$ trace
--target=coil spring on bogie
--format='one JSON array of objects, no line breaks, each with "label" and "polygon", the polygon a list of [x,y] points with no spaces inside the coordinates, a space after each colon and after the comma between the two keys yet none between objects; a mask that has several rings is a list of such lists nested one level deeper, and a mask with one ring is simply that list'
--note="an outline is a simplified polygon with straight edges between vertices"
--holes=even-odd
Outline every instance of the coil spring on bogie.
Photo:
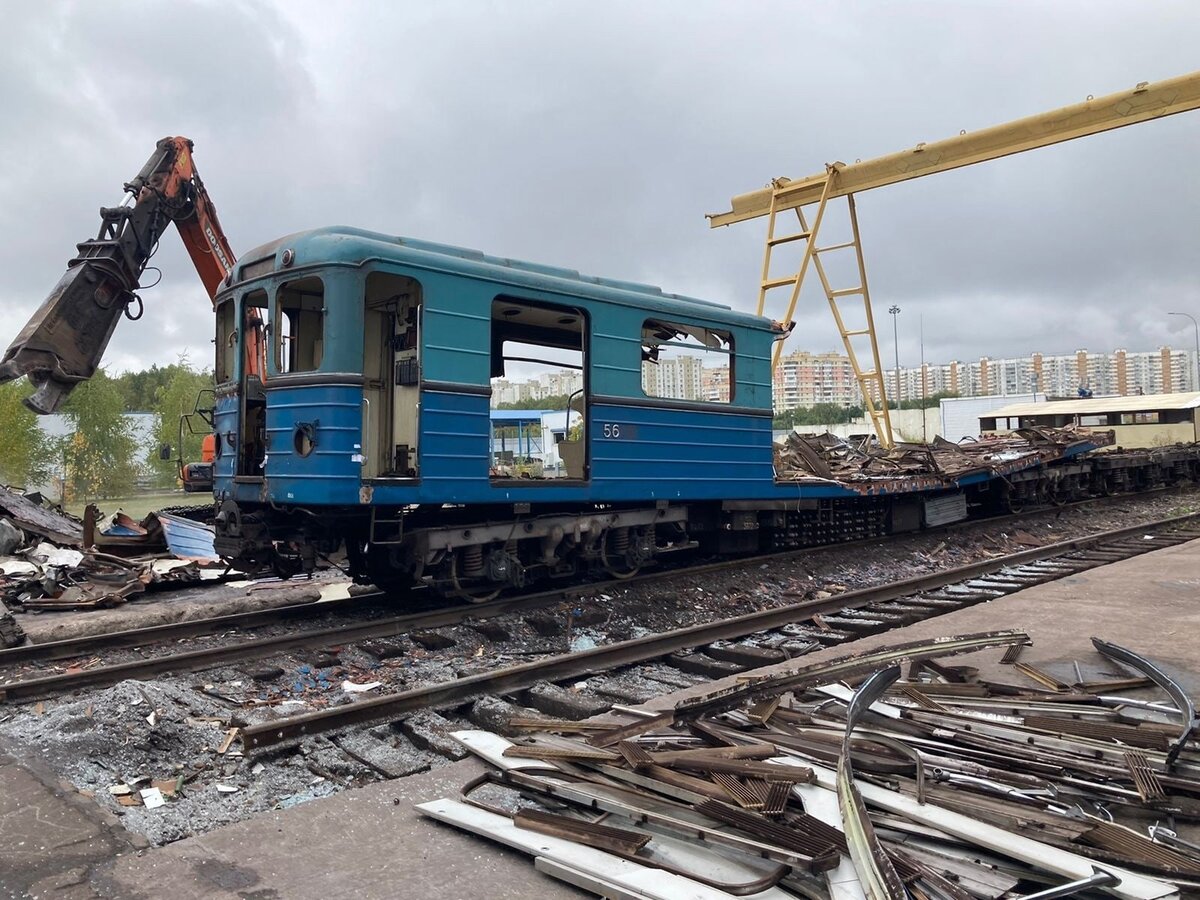
[{"label": "coil spring on bogie", "polygon": [[609,544],[609,554],[615,556],[624,556],[628,549],[630,544],[630,529],[627,527],[613,529],[610,533]]},{"label": "coil spring on bogie", "polygon": [[463,548],[461,552],[461,576],[466,577],[478,577],[483,575],[484,570],[482,545],[474,544]]}]

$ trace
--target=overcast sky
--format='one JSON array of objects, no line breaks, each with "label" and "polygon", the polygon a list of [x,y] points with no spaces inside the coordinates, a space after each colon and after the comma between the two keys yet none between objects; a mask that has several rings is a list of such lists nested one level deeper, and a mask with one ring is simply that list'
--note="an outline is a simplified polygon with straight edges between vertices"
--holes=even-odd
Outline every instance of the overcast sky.
[{"label": "overcast sky", "polygon": [[[0,70],[0,298],[6,345],[59,277],[77,242],[95,235],[98,207],[119,203],[122,189],[165,134],[186,134],[236,253],[310,226],[346,224],[649,283],[749,310],[755,306],[765,220],[710,231],[703,214],[728,209],[729,198],[780,175],[809,176],[829,161],[868,158],[1196,69],[1200,10],[1194,2],[701,2],[510,3],[146,2],[6,3]],[[917,364],[920,316],[929,361],[1026,354],[1192,345],[1191,325],[1166,318],[1170,309],[1200,313],[1200,111],[860,195],[858,206],[885,360],[893,355],[887,307],[898,303],[901,363]],[[209,365],[212,308],[176,237],[167,235],[154,262],[164,273],[139,323],[121,322],[106,359],[111,372],[171,361],[182,353]],[[838,340],[822,296],[809,294],[790,347],[831,350]]]}]

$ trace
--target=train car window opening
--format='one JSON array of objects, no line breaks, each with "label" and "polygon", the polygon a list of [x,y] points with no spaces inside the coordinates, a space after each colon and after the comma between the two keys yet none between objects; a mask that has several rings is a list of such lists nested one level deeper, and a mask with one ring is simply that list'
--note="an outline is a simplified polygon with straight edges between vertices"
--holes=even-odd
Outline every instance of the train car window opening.
[{"label": "train car window opening", "polygon": [[643,391],[648,397],[728,404],[733,400],[735,390],[733,338],[729,332],[657,319],[646,319],[642,329],[642,353],[641,374]]},{"label": "train car window opening", "polygon": [[266,291],[259,289],[246,294],[242,300],[242,316],[241,327],[236,336],[242,362],[241,373],[243,377],[252,376],[262,383],[266,361],[266,327],[269,303]]},{"label": "train car window opening", "polygon": [[582,309],[499,297],[492,303],[490,470],[492,479],[544,480],[561,478],[582,479],[587,478],[586,427],[586,374],[587,318]]},{"label": "train car window opening", "polygon": [[233,298],[228,298],[218,305],[216,317],[215,360],[215,383],[221,384],[233,381],[235,377],[235,369],[237,334],[236,304]]},{"label": "train car window opening", "polygon": [[319,277],[309,277],[298,281],[286,283],[280,287],[276,297],[274,332],[275,360],[276,370],[281,374],[296,372],[314,371],[320,368],[324,347],[324,324],[325,300],[323,283]]}]

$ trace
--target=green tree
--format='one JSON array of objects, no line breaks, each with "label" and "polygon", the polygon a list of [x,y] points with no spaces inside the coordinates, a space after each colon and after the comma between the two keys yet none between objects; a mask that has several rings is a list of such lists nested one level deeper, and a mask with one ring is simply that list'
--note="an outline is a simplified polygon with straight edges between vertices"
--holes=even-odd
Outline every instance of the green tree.
[{"label": "green tree", "polygon": [[797,425],[831,425],[849,422],[863,415],[863,408],[859,406],[843,406],[831,403],[822,403],[809,407],[801,407],[780,412],[773,418],[773,427],[780,429],[789,429]]},{"label": "green tree", "polygon": [[75,387],[62,410],[71,425],[71,432],[60,440],[59,447],[64,465],[64,501],[87,501],[99,498],[120,496],[129,492],[135,484],[137,469],[134,459],[136,443],[123,416],[124,404],[121,392],[114,380],[102,370],[98,370],[93,377]]},{"label": "green tree", "polygon": [[522,410],[529,409],[566,410],[570,395],[550,395],[541,399],[500,403],[496,405],[495,409],[507,409]]},{"label": "green tree", "polygon": [[932,408],[939,407],[941,399],[959,397],[958,392],[943,391],[931,394],[924,398],[918,398],[901,401],[900,405],[900,409],[909,409]]},{"label": "green tree", "polygon": [[143,370],[126,372],[114,377],[113,381],[121,392],[125,411],[130,412],[139,412],[154,411],[160,394],[173,379],[183,372],[193,372],[185,355],[179,362],[164,366],[153,365]]},{"label": "green tree", "polygon": [[33,390],[24,378],[0,386],[0,481],[13,485],[31,487],[44,483],[52,474],[52,446],[39,426],[36,415],[23,405],[22,399]]},{"label": "green tree", "polygon": [[[185,422],[183,429],[183,445],[179,446],[180,421],[182,416],[193,413],[200,391],[213,389],[213,372],[191,368],[185,355],[179,362],[162,370],[170,372],[169,378],[158,387],[151,407],[156,415],[154,438],[146,449],[148,466],[159,486],[174,486],[177,479],[177,461],[181,458],[186,461],[195,462],[200,460],[203,434],[194,434]],[[173,460],[160,460],[159,449],[163,443],[173,447]],[[199,417],[193,417],[190,424],[199,431],[204,431],[207,426]]]}]

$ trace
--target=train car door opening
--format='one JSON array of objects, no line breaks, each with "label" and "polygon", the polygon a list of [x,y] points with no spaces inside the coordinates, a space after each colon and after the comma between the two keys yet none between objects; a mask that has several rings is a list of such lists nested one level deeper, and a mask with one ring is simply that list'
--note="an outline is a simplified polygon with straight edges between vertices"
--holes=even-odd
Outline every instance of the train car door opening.
[{"label": "train car door opening", "polygon": [[421,342],[421,284],[408,276],[377,272],[367,276],[365,291],[363,438],[363,477],[368,478],[416,478],[419,474],[418,436],[419,432],[421,376],[420,348]]},{"label": "train car door opening", "polygon": [[241,354],[239,370],[240,387],[240,434],[238,440],[236,477],[243,479],[262,479],[266,454],[266,395],[264,381],[266,366],[266,342],[265,327],[268,311],[268,294],[261,289],[246,294],[242,301],[241,331],[239,343]]}]

